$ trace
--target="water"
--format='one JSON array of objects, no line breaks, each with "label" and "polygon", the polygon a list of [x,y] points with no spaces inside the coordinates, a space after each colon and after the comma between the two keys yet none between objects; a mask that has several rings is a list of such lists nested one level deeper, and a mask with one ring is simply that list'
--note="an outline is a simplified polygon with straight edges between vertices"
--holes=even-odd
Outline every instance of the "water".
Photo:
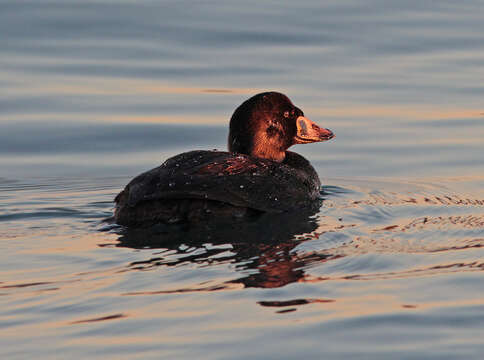
[{"label": "water", "polygon": [[[484,141],[484,48],[483,1],[379,1],[221,2],[98,1],[74,2],[0,1],[0,341],[2,358],[82,358],[321,359],[481,359],[484,348],[484,281]],[[113,198],[132,177],[159,164],[168,157],[191,149],[225,149],[228,119],[237,105],[253,94],[266,90],[286,92],[308,117],[335,132],[336,138],[325,144],[299,145],[292,148],[312,161],[324,184],[324,203],[318,213],[273,217],[210,232],[188,232],[169,237],[165,234],[128,231],[102,221],[112,214]]]}]

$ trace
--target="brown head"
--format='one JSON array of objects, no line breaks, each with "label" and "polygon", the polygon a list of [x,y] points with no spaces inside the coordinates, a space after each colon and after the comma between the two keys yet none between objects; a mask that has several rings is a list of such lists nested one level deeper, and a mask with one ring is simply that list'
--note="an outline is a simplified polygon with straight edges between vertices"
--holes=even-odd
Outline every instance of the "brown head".
[{"label": "brown head", "polygon": [[291,145],[326,141],[334,137],[333,133],[329,130],[319,126],[304,116],[302,110],[292,104],[288,97],[283,94],[275,92],[264,92],[256,95],[247,100],[236,109],[230,120],[230,128],[228,140],[228,151],[245,154],[256,157],[274,160],[280,162],[284,160],[286,151]]}]

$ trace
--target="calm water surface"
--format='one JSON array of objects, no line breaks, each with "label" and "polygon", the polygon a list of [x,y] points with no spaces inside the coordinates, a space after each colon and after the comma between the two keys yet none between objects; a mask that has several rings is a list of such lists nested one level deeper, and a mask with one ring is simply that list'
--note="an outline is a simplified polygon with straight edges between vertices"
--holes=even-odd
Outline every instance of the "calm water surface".
[{"label": "calm water surface", "polygon": [[[5,359],[42,358],[297,359],[481,359],[484,348],[484,31],[483,1],[302,1],[298,2],[170,1],[0,1],[0,274],[0,356]],[[160,164],[165,158],[190,149],[225,149],[229,115],[243,100],[264,89],[286,92],[308,117],[337,133],[329,143],[297,146],[293,149],[310,159],[323,180],[323,204],[318,212],[264,217],[256,221],[208,231],[197,230],[175,233],[129,231],[102,221],[112,214],[113,198],[134,175]]]}]

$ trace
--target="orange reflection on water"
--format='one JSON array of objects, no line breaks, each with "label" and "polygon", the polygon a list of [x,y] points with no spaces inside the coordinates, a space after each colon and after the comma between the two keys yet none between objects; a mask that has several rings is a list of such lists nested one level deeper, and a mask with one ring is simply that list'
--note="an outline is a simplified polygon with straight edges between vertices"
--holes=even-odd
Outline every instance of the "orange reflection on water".
[{"label": "orange reflection on water", "polygon": [[[484,299],[462,300],[446,300],[412,304],[406,303],[399,297],[394,295],[390,289],[382,290],[381,285],[375,284],[372,289],[365,288],[370,295],[366,295],[343,297],[329,301],[325,299],[297,299],[297,301],[290,300],[286,301],[287,305],[280,306],[275,313],[286,313],[278,309],[290,308],[302,311],[300,316],[304,318],[304,323],[319,323],[334,320],[344,320],[342,319],[365,317],[412,311],[424,311],[439,308],[448,308],[472,306],[481,306]],[[260,306],[270,307],[271,301],[261,302]],[[400,291],[404,292],[404,288],[397,289],[393,289],[394,293]]]},{"label": "orange reflection on water", "polygon": [[344,117],[358,119],[363,117],[378,118],[393,118],[415,120],[428,120],[451,119],[476,118],[480,118],[484,117],[482,112],[483,108],[465,108],[445,107],[439,106],[439,108],[428,106],[423,106],[419,104],[397,105],[388,105],[380,104],[372,106],[365,106],[359,105],[345,104],[339,107],[308,108],[304,111],[311,113],[313,117],[329,118],[333,117],[337,118]]},{"label": "orange reflection on water", "polygon": [[40,76],[31,76],[28,81],[21,81],[15,78],[15,84],[12,84],[9,89],[9,96],[15,95],[20,96],[41,94],[46,95],[127,95],[135,96],[146,95],[193,95],[206,93],[235,94],[255,94],[263,90],[253,88],[211,88],[191,86],[181,87],[174,84],[168,84],[144,79],[122,78],[117,78],[77,77],[75,76],[63,77],[61,82],[54,77],[45,78]]},{"label": "orange reflection on water", "polygon": [[[33,121],[41,123],[44,121],[46,122],[59,121],[76,122],[89,124],[90,122],[98,124],[99,122],[116,123],[141,123],[164,124],[188,124],[211,125],[228,125],[229,117],[220,116],[190,115],[143,115],[135,114],[131,115],[121,114],[114,113],[108,114],[90,114],[89,116],[72,113],[45,113],[32,115],[28,114],[16,114],[14,117],[16,121]],[[11,121],[13,117],[9,115],[0,115],[0,122],[6,122]]]}]

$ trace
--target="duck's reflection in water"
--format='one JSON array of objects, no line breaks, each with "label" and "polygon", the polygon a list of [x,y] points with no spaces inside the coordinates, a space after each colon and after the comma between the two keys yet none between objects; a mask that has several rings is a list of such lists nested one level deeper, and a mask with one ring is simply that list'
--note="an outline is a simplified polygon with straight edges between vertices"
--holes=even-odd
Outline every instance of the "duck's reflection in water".
[{"label": "duck's reflection in water", "polygon": [[175,266],[184,263],[192,263],[202,266],[226,263],[235,264],[237,271],[246,275],[227,283],[238,283],[246,287],[254,287],[271,288],[280,287],[299,280],[304,277],[304,268],[308,261],[322,261],[332,255],[316,254],[309,256],[300,256],[292,250],[303,241],[316,237],[315,231],[318,227],[317,208],[296,213],[272,214],[264,214],[252,221],[227,223],[207,224],[196,228],[169,230],[165,228],[141,229],[132,230],[128,229],[123,230],[116,246],[140,249],[163,249],[157,256],[143,261],[138,261],[130,264],[129,268],[143,270],[159,266]]}]

